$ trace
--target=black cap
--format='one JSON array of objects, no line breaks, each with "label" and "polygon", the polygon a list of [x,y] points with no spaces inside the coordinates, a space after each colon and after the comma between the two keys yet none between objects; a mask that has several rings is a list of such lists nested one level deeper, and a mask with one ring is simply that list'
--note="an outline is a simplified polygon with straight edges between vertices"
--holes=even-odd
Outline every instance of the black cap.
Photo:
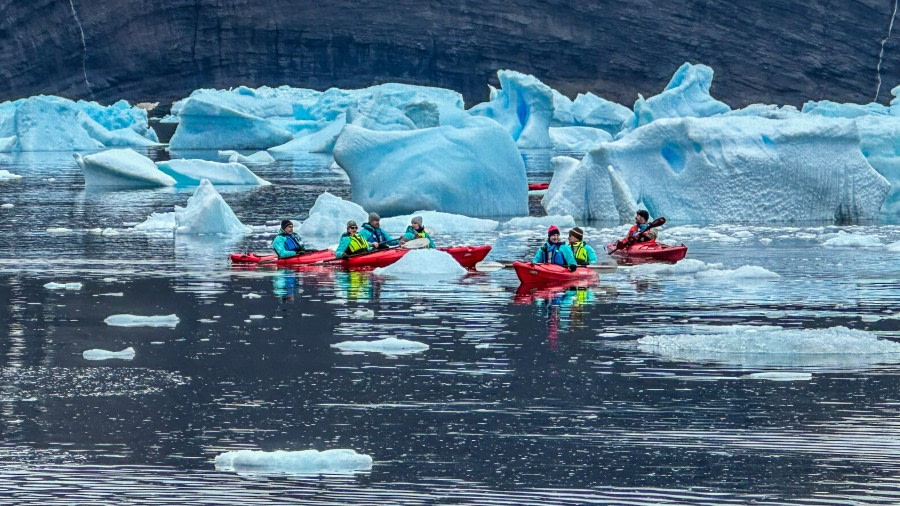
[{"label": "black cap", "polygon": [[636,214],[642,217],[646,220],[649,220],[649,215],[648,211],[642,209],[637,211]]},{"label": "black cap", "polygon": [[281,228],[282,230],[286,228],[288,226],[293,225],[292,221],[288,219],[284,219],[281,223]]}]

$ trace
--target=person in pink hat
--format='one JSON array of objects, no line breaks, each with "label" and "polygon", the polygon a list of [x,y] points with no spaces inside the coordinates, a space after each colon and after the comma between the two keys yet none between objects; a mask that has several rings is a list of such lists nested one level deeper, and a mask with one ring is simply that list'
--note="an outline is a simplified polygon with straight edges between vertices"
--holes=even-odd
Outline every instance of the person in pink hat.
[{"label": "person in pink hat", "polygon": [[548,239],[538,250],[535,254],[533,260],[534,263],[551,263],[564,266],[567,264],[560,250],[564,243],[560,241],[560,230],[555,225],[551,225],[547,231]]}]

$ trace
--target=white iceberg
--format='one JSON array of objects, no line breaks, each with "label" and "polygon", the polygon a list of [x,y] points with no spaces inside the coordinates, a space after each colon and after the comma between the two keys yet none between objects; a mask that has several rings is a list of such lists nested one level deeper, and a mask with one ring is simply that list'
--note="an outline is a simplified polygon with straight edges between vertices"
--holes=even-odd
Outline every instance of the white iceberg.
[{"label": "white iceberg", "polygon": [[[890,183],[871,167],[860,151],[858,130],[853,120],[801,117],[783,120],[727,116],[706,118],[661,119],[635,130],[617,141],[604,143],[589,153],[574,170],[555,174],[543,203],[549,214],[571,214],[578,218],[631,220],[621,210],[641,204],[654,216],[664,216],[671,221],[702,221],[713,216],[720,220],[744,222],[810,220],[857,221],[875,218],[890,188]],[[565,206],[554,201],[561,196],[566,198]]]},{"label": "white iceberg", "polygon": [[0,182],[5,182],[16,181],[21,180],[22,176],[15,174],[11,173],[6,170],[0,170]]},{"label": "white iceberg", "polygon": [[828,248],[877,248],[882,246],[880,239],[871,235],[853,234],[841,231],[832,235],[821,244]]},{"label": "white iceberg", "polygon": [[231,150],[218,150],[218,155],[226,158],[231,163],[240,163],[244,164],[248,163],[257,164],[267,164],[275,161],[275,158],[270,155],[267,151],[260,151],[247,155],[243,155],[237,151]]},{"label": "white iceberg", "polygon": [[477,217],[481,216],[526,215],[528,210],[527,183],[524,162],[511,138],[493,121],[483,118],[468,118],[457,125],[404,131],[374,131],[348,125],[338,139],[334,152],[334,158],[351,179],[352,200],[367,209],[388,215],[409,213],[423,208]]},{"label": "white iceberg", "polygon": [[735,325],[727,327],[715,327],[697,328],[698,332],[686,334],[645,336],[637,341],[639,350],[677,360],[734,363],[746,366],[768,366],[851,367],[884,363],[900,363],[900,344],[886,339],[880,339],[872,332],[836,327],[824,329],[788,329],[776,326],[757,327],[744,325]]},{"label": "white iceberg", "polygon": [[203,179],[198,187],[188,201],[184,208],[175,206],[175,216],[176,234],[203,234],[242,235],[251,232],[251,228],[242,224],[228,205],[208,180]]},{"label": "white iceberg", "polygon": [[174,212],[168,212],[166,213],[152,213],[145,221],[134,226],[133,228],[139,231],[151,233],[165,233],[169,234],[173,233],[176,227],[175,214]]},{"label": "white iceberg", "polygon": [[150,316],[144,316],[129,314],[116,314],[108,317],[103,321],[109,326],[136,327],[168,327],[173,328],[178,324],[179,319],[175,314]]},{"label": "white iceberg", "polygon": [[159,169],[173,178],[176,182],[176,186],[192,186],[199,185],[201,180],[206,179],[217,185],[255,185],[266,186],[271,184],[259,177],[242,164],[234,162],[222,163],[203,160],[187,159],[174,159],[156,163]]},{"label": "white iceberg", "polygon": [[731,110],[728,105],[711,97],[709,92],[714,72],[710,67],[700,64],[695,65],[685,62],[675,73],[666,88],[658,95],[645,99],[641,97],[636,101],[633,108],[635,116],[634,128],[645,125],[662,118],[697,117],[706,117],[729,112]]},{"label": "white iceberg", "polygon": [[362,207],[355,203],[344,200],[326,192],[318,196],[314,204],[310,209],[308,218],[300,226],[298,232],[302,237],[310,236],[327,237],[335,243],[346,230],[346,222],[353,220],[360,227],[367,222],[368,214]]},{"label": "white iceberg", "polygon": [[67,282],[63,283],[50,282],[43,284],[44,288],[51,290],[80,290],[83,285],[79,282]]},{"label": "white iceberg", "polygon": [[430,348],[427,344],[414,341],[390,337],[374,341],[347,341],[331,345],[334,348],[347,352],[373,352],[382,353],[388,355],[397,355],[423,352]]},{"label": "white iceberg", "polygon": [[612,136],[607,132],[598,128],[579,126],[571,126],[569,127],[551,127],[549,132],[553,145],[553,149],[557,151],[578,152],[586,152],[602,142],[607,142],[612,140]]},{"label": "white iceberg", "polygon": [[502,89],[493,90],[490,102],[479,104],[468,111],[473,115],[485,116],[498,122],[520,148],[550,148],[552,144],[549,134],[549,129],[554,112],[554,98],[552,89],[533,76],[509,70],[502,70],[497,73]]},{"label": "white iceberg", "polygon": [[417,211],[413,213],[381,219],[381,227],[393,235],[398,236],[404,232],[414,216],[420,216],[423,220],[423,225],[432,235],[443,234],[466,233],[485,233],[494,231],[499,227],[499,222],[492,220],[436,211]]},{"label": "white iceberg", "polygon": [[216,470],[255,473],[314,474],[343,474],[371,470],[373,461],[370,456],[358,453],[350,449],[334,449],[322,451],[311,450],[295,451],[278,451],[270,452],[254,450],[242,450],[225,452],[215,458]]},{"label": "white iceberg", "polygon": [[386,267],[376,268],[373,274],[392,277],[410,277],[418,279],[425,277],[456,277],[465,275],[467,271],[450,255],[443,251],[432,249],[420,249],[409,251],[396,262]]},{"label": "white iceberg", "polygon": [[226,149],[264,149],[286,143],[293,138],[292,132],[274,122],[233,108],[219,95],[201,95],[188,98],[178,111],[179,121],[177,129],[170,141],[170,150]]},{"label": "white iceberg", "polygon": [[505,223],[507,228],[518,229],[548,228],[553,224],[561,229],[575,227],[576,225],[574,218],[569,215],[548,215],[541,217],[524,217],[514,218]]},{"label": "white iceberg", "polygon": [[129,347],[117,352],[100,349],[91,349],[84,351],[82,355],[85,360],[90,360],[94,361],[101,360],[117,359],[126,360],[132,360],[135,355],[135,351],[133,347]]},{"label": "white iceberg", "polygon": [[148,158],[130,149],[112,149],[103,152],[82,156],[76,152],[73,156],[83,172],[86,186],[109,187],[152,187],[171,186],[175,185],[175,179],[159,170],[155,163]]}]

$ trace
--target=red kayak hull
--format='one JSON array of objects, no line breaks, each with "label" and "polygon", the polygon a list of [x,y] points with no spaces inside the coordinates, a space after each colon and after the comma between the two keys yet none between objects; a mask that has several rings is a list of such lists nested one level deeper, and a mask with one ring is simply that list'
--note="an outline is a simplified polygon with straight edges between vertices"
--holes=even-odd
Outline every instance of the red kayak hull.
[{"label": "red kayak hull", "polygon": [[565,267],[553,264],[540,264],[516,261],[512,265],[515,271],[522,284],[563,284],[569,282],[582,282],[589,281],[591,282],[599,280],[599,275],[587,267],[579,267],[575,272],[571,272]]},{"label": "red kayak hull", "polygon": [[[400,259],[410,250],[396,248],[392,249],[382,250],[342,260],[335,259],[333,250],[325,250],[277,260],[275,255],[258,255],[254,253],[240,254],[231,254],[230,258],[233,264],[265,264],[281,266],[299,266],[317,263],[326,262],[322,265],[330,265],[347,269],[371,269],[388,266]],[[464,267],[468,269],[474,269],[475,265],[483,260],[491,250],[491,246],[487,245],[467,246],[440,248],[440,250],[448,253]]]},{"label": "red kayak hull", "polygon": [[[685,258],[688,249],[686,245],[672,246],[656,242],[651,240],[650,242],[638,243],[633,244],[627,248],[616,251],[612,254],[621,263],[641,263],[652,262],[675,263]],[[607,251],[612,251],[615,247],[615,243],[612,243],[607,246]]]},{"label": "red kayak hull", "polygon": [[528,186],[528,190],[531,191],[547,190],[549,187],[549,183],[529,183]]}]

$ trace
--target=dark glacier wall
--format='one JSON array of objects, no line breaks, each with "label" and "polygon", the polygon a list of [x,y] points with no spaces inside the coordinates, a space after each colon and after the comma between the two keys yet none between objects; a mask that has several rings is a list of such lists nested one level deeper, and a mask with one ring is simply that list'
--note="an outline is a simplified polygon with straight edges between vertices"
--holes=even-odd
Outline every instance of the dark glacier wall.
[{"label": "dark glacier wall", "polygon": [[900,83],[900,32],[888,37],[897,0],[642,0],[585,2],[554,0],[462,0],[450,1],[390,0],[315,1],[291,0],[0,0],[0,100],[42,93],[109,101],[120,98],[169,102],[197,88],[288,84],[304,88],[357,87],[391,81],[442,86],[462,91],[469,104],[486,99],[488,82],[496,83],[495,71],[504,67],[533,74],[568,95],[587,90],[630,106],[639,92],[649,96],[661,91],[674,70],[685,61],[706,63],[717,71],[712,94],[736,107],[756,102],[799,104],[808,99],[866,102],[873,100],[881,82],[878,100],[886,104],[892,87]]}]

